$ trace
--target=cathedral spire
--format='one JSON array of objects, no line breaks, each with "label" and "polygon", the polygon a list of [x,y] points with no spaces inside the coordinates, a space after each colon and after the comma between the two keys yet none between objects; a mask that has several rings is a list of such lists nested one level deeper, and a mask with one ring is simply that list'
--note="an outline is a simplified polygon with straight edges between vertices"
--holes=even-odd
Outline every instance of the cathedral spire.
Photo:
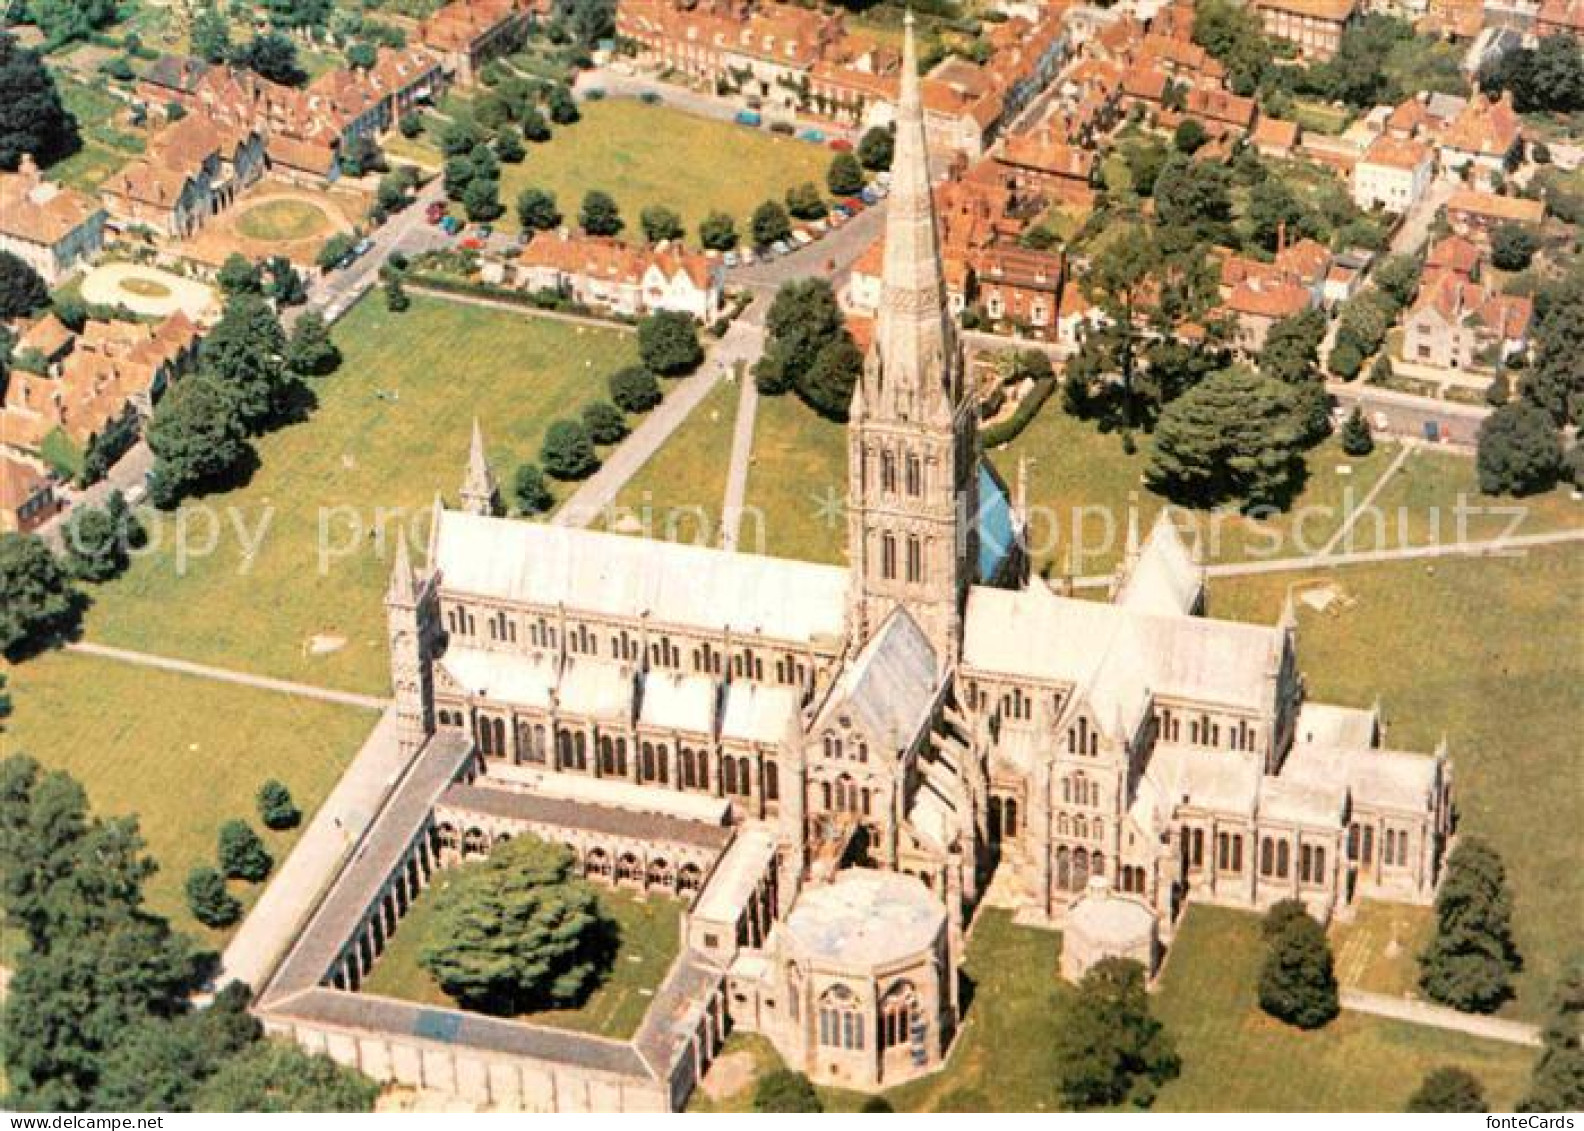
[{"label": "cathedral spire", "polygon": [[411,563],[406,530],[397,532],[396,541],[395,560],[386,596],[387,605],[406,607],[415,604],[417,588],[414,572]]},{"label": "cathedral spire", "polygon": [[497,515],[501,511],[497,484],[488,463],[480,425],[476,416],[473,423],[468,469],[460,494],[461,508],[464,512],[477,515]]},{"label": "cathedral spire", "polygon": [[891,184],[887,207],[881,296],[875,337],[862,388],[855,398],[866,412],[900,419],[951,419],[959,396],[960,368],[946,295],[931,189],[924,118],[912,14],[906,16]]}]

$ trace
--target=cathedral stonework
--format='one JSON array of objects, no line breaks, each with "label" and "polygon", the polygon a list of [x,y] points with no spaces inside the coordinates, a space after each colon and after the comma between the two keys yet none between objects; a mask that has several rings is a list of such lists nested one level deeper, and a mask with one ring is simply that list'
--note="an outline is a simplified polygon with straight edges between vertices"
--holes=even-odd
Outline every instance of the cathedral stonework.
[{"label": "cathedral stonework", "polygon": [[[1026,573],[1022,506],[982,457],[961,348],[944,296],[913,37],[908,19],[877,331],[850,409],[848,566],[803,563],[497,517],[498,497],[476,429],[459,511],[436,505],[427,564],[418,571],[400,546],[387,598],[398,733],[417,756],[367,849],[343,873],[307,935],[262,996],[268,1026],[388,1079],[418,1079],[497,1104],[565,1110],[680,1108],[731,1028],[764,1033],[788,1062],[821,1083],[874,1091],[939,1069],[958,1029],[963,932],[986,899],[1072,934],[1065,974],[1117,953],[1154,965],[1191,900],[1254,910],[1297,897],[1319,917],[1348,916],[1362,897],[1430,903],[1451,829],[1451,769],[1443,748],[1430,756],[1391,749],[1377,711],[1312,703],[1297,667],[1292,608],[1273,626],[1208,618],[1203,569],[1166,516],[1129,542],[1108,601],[1073,600]],[[501,837],[530,833],[567,845],[588,877],[684,899],[683,953],[628,1044],[387,1002],[359,1024],[347,1003],[430,870],[485,853]]]}]

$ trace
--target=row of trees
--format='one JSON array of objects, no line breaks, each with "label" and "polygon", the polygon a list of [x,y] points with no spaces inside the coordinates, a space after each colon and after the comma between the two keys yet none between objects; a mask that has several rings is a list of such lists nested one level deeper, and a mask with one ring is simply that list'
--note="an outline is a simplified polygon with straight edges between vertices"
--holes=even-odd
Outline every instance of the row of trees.
[{"label": "row of trees", "polygon": [[757,388],[763,394],[773,396],[793,392],[817,412],[832,420],[845,420],[863,365],[863,355],[851,337],[829,281],[822,278],[806,278],[781,285],[766,317],[766,346],[753,370]]}]

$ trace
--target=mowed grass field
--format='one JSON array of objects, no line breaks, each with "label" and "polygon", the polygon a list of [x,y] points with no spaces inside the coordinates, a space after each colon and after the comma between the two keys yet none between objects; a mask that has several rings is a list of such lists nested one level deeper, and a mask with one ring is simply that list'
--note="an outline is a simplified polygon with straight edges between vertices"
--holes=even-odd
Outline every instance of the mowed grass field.
[{"label": "mowed grass field", "polygon": [[746,547],[761,546],[769,555],[836,564],[845,564],[847,467],[846,426],[823,418],[791,394],[759,399],[752,456],[745,493],[745,514],[739,543]]},{"label": "mowed grass field", "polygon": [[[373,712],[70,653],[50,653],[7,669],[15,712],[0,735],[0,752],[30,754],[47,768],[67,770],[84,785],[93,811],[100,816],[137,815],[150,852],[161,866],[147,888],[152,907],[205,944],[219,948],[227,934],[199,926],[187,913],[181,887],[194,864],[214,862],[219,824],[234,817],[246,818],[263,836],[278,865],[301,831],[269,832],[259,822],[254,800],[258,786],[273,776],[287,785],[307,821],[361,746],[378,717]],[[250,906],[263,886],[231,881],[231,891]]]},{"label": "mowed grass field", "polygon": [[[584,193],[599,188],[615,198],[626,224],[622,237],[641,242],[640,213],[650,205],[664,205],[682,216],[689,244],[697,247],[698,223],[713,210],[731,214],[745,240],[752,211],[766,199],[782,200],[789,187],[811,180],[824,192],[824,176],[833,154],[825,147],[629,99],[612,99],[580,103],[581,121],[568,126],[555,126],[551,141],[530,145],[524,162],[501,165],[501,201],[508,211],[497,223],[506,230],[518,230],[515,202],[523,189],[532,186],[553,192],[566,222],[574,225]],[[393,149],[395,154],[438,166],[441,160],[431,145]]]},{"label": "mowed grass field", "polygon": [[[637,358],[632,334],[418,296],[407,313],[392,316],[376,297],[352,310],[334,331],[346,360],[338,372],[312,384],[320,403],[309,420],[266,437],[257,444],[261,466],[247,486],[206,497],[153,528],[161,543],[119,580],[95,589],[85,629],[89,639],[259,673],[377,694],[389,688],[382,598],[399,530],[416,528],[420,548],[436,492],[454,504],[464,473],[473,418],[482,422],[493,468],[505,491],[519,462],[537,459],[547,425],[606,395],[606,375]],[[181,560],[177,521],[185,521],[187,544],[213,551]]]},{"label": "mowed grass field", "polygon": [[1460,831],[1489,839],[1505,860],[1515,900],[1515,931],[1524,962],[1517,999],[1506,1011],[1530,1018],[1543,1016],[1551,988],[1567,955],[1577,953],[1584,884],[1576,837],[1584,824],[1584,774],[1580,773],[1579,736],[1584,730],[1584,555],[1572,546],[1530,550],[1522,557],[1405,562],[1212,581],[1208,605],[1212,615],[1273,623],[1289,586],[1335,585],[1340,598],[1323,614],[1298,603],[1299,657],[1311,698],[1366,707],[1379,696],[1388,726],[1388,745],[1427,752],[1445,735],[1453,764]]},{"label": "mowed grass field", "polygon": [[610,528],[665,540],[707,545],[717,545],[741,387],[737,382],[721,381],[712,389],[662,447],[623,487],[616,497]]},{"label": "mowed grass field", "polygon": [[[681,905],[662,896],[639,897],[628,891],[599,887],[595,888],[604,911],[616,922],[619,932],[619,947],[608,975],[578,1008],[544,1010],[522,1016],[521,1020],[626,1040],[637,1030],[657,988],[679,951]],[[431,936],[438,886],[426,890],[407,913],[361,991],[430,1005],[454,1007],[454,1003],[420,964],[419,955]]]}]

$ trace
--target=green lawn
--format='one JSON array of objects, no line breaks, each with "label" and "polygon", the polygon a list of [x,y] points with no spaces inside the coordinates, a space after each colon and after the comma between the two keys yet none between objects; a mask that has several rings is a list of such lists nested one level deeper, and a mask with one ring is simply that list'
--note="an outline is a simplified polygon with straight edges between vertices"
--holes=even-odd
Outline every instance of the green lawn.
[{"label": "green lawn", "polygon": [[[679,951],[680,905],[672,899],[653,895],[641,898],[622,890],[596,887],[601,905],[619,927],[619,948],[608,976],[579,1008],[546,1010],[522,1016],[522,1020],[619,1039],[628,1038],[637,1030],[657,988]],[[438,1006],[455,1005],[418,961],[432,927],[438,886],[427,890],[413,905],[362,988],[364,992]]]},{"label": "green lawn", "polygon": [[[755,426],[754,448],[745,494],[747,511],[740,536],[745,547],[762,543],[766,553],[776,556],[839,564],[845,561],[846,527],[845,509],[847,462],[845,426],[822,418],[793,395],[760,398]],[[753,527],[762,524],[762,535]]]},{"label": "green lawn", "polygon": [[[372,712],[69,653],[50,653],[8,669],[15,712],[0,740],[0,750],[28,752],[47,767],[67,770],[83,783],[94,811],[102,816],[137,814],[150,851],[162,867],[148,886],[152,907],[208,945],[220,946],[226,934],[207,930],[188,917],[181,892],[185,876],[194,864],[213,861],[218,827],[226,818],[245,817],[260,830],[277,861],[283,860],[298,832],[267,832],[258,822],[254,797],[261,782],[274,776],[286,784],[307,819],[324,798],[377,720]],[[262,888],[233,881],[232,890],[249,905]]]},{"label": "green lawn", "polygon": [[1367,707],[1379,695],[1389,727],[1389,744],[1427,752],[1445,735],[1454,767],[1460,830],[1490,839],[1506,861],[1515,896],[1515,931],[1525,962],[1516,1003],[1507,1011],[1532,1018],[1541,1016],[1561,965],[1578,947],[1579,908],[1584,907],[1584,871],[1578,867],[1577,831],[1584,826],[1584,776],[1579,773],[1578,736],[1584,729],[1579,690],[1584,684],[1584,555],[1566,546],[1529,551],[1522,557],[1405,562],[1213,581],[1209,601],[1212,615],[1271,623],[1289,588],[1331,581],[1343,598],[1320,614],[1299,603],[1299,655],[1313,698]]},{"label": "green lawn", "polygon": [[1418,973],[1417,956],[1429,942],[1434,932],[1435,915],[1432,908],[1385,902],[1361,901],[1351,922],[1333,921],[1330,932],[1338,980],[1345,986],[1398,996],[1418,993]]},{"label": "green lawn", "polygon": [[92,193],[132,157],[144,151],[146,143],[142,133],[119,126],[114,120],[125,105],[103,89],[57,71],[56,80],[65,106],[78,120],[82,146],[78,152],[54,164],[50,170],[51,176],[65,184]]},{"label": "green lawn", "polygon": [[[428,507],[437,490],[454,502],[464,472],[473,417],[481,419],[496,475],[506,488],[518,462],[536,458],[546,426],[604,394],[606,374],[636,359],[636,343],[628,333],[418,296],[406,314],[391,315],[377,297],[352,310],[335,330],[346,360],[339,372],[314,384],[320,403],[309,421],[268,436],[257,445],[262,466],[247,486],[200,500],[207,509],[185,508],[189,544],[215,543],[214,553],[194,557],[180,573],[174,519],[155,527],[161,543],[122,578],[96,590],[86,632],[94,640],[276,676],[377,693],[389,688],[382,600],[395,532],[411,522],[426,531]],[[267,521],[256,555],[247,558],[236,530],[246,529],[251,546]]]},{"label": "green lawn", "polygon": [[[711,211],[722,210],[736,217],[739,233],[746,234],[751,211],[767,198],[782,199],[788,187],[810,180],[822,188],[831,152],[822,147],[623,98],[580,104],[583,119],[570,126],[556,128],[551,142],[529,146],[524,162],[502,166],[501,199],[508,211],[499,224],[510,231],[518,228],[514,202],[523,189],[533,185],[553,192],[567,221],[574,223],[585,192],[600,188],[615,197],[626,224],[625,238],[642,240],[639,216],[644,207],[657,204],[672,208],[682,216],[689,241],[696,244],[698,223]],[[398,153],[438,166],[438,155],[410,145],[397,148]]]},{"label": "green lawn", "polygon": [[322,209],[299,200],[284,198],[264,202],[248,209],[239,216],[236,222],[237,231],[248,238],[268,242],[303,240],[327,232],[330,226],[330,219]]},{"label": "green lawn", "polygon": [[1529,1049],[1346,1012],[1318,1032],[1306,1033],[1271,1019],[1258,1009],[1255,988],[1263,949],[1257,916],[1196,905],[1189,910],[1170,951],[1154,1009],[1172,1033],[1183,1061],[1182,1075],[1163,1088],[1155,1106],[1162,1111],[1400,1111],[1427,1071],[1448,1064],[1465,1068],[1482,1081],[1493,1110],[1511,1110],[1523,1088],[1535,1054]]},{"label": "green lawn", "polygon": [[632,531],[646,536],[698,544],[714,544],[718,536],[740,390],[738,382],[722,381],[705,397],[659,451],[630,479],[617,495],[612,528],[627,533],[631,520],[642,528]]}]

